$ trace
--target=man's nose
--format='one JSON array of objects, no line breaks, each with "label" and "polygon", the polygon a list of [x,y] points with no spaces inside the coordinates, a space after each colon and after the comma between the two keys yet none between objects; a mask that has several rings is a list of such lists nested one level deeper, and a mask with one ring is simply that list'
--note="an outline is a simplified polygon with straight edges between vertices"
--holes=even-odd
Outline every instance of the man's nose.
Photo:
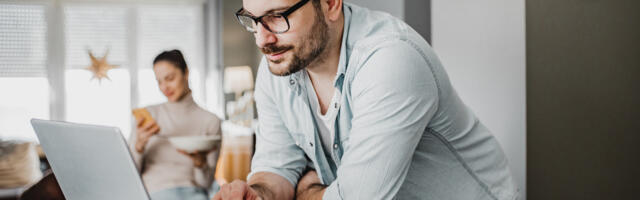
[{"label": "man's nose", "polygon": [[256,26],[256,32],[254,35],[256,40],[256,45],[260,48],[261,48],[269,44],[272,44],[278,41],[275,35],[275,34],[266,29],[262,23],[258,23]]}]

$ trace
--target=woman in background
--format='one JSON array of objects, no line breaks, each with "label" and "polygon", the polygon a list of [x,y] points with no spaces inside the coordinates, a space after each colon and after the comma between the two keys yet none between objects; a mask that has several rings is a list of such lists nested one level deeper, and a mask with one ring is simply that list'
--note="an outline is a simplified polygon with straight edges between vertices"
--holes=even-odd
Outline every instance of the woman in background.
[{"label": "woman in background", "polygon": [[219,152],[215,150],[207,152],[188,153],[178,150],[169,143],[167,137],[176,136],[221,135],[221,120],[215,115],[201,108],[194,102],[188,82],[189,72],[182,53],[178,50],[164,51],[154,59],[153,69],[161,91],[167,98],[168,102],[146,107],[154,122],[143,124],[143,120],[137,120],[136,132],[132,133],[129,142],[133,157],[152,200],[172,200],[176,199],[195,200],[209,200],[207,192],[213,182],[216,163]]}]

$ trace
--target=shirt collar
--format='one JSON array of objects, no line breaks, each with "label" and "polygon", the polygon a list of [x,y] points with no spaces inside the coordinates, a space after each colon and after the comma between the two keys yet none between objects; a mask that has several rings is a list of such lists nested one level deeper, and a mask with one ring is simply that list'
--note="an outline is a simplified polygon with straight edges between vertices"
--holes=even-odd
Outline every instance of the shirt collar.
[{"label": "shirt collar", "polygon": [[290,89],[298,95],[301,94],[301,81],[305,79],[302,79],[302,70],[301,70],[297,72],[289,75],[288,78],[289,78],[288,85]]},{"label": "shirt collar", "polygon": [[[338,88],[341,92],[344,78],[345,71],[346,72],[348,56],[347,42],[350,24],[351,16],[351,8],[348,3],[343,3],[344,24],[341,45],[338,68],[336,76],[334,80],[334,87]],[[303,73],[301,73],[302,70],[295,73],[289,75],[289,87],[294,91],[299,94],[301,85],[303,80]]]},{"label": "shirt collar", "polygon": [[341,45],[340,54],[337,73],[334,82],[334,87],[338,88],[341,92],[343,79],[347,66],[348,54],[349,56],[347,45],[348,36],[351,18],[351,8],[346,2],[343,6],[344,20],[344,24]]}]

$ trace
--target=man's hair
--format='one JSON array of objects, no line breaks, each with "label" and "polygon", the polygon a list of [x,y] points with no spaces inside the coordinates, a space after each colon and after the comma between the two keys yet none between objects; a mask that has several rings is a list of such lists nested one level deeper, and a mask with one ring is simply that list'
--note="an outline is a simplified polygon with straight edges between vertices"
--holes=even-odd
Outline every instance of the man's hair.
[{"label": "man's hair", "polygon": [[318,9],[321,7],[320,0],[311,0],[312,3],[315,8]]}]

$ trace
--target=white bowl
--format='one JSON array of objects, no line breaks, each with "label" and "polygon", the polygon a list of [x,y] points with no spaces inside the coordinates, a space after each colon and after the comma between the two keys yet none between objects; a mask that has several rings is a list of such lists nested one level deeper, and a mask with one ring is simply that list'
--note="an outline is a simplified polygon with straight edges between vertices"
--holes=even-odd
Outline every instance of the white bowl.
[{"label": "white bowl", "polygon": [[201,151],[207,151],[211,150],[217,146],[220,142],[222,136],[176,136],[172,137],[168,137],[168,139],[172,145],[178,149],[191,153]]}]

